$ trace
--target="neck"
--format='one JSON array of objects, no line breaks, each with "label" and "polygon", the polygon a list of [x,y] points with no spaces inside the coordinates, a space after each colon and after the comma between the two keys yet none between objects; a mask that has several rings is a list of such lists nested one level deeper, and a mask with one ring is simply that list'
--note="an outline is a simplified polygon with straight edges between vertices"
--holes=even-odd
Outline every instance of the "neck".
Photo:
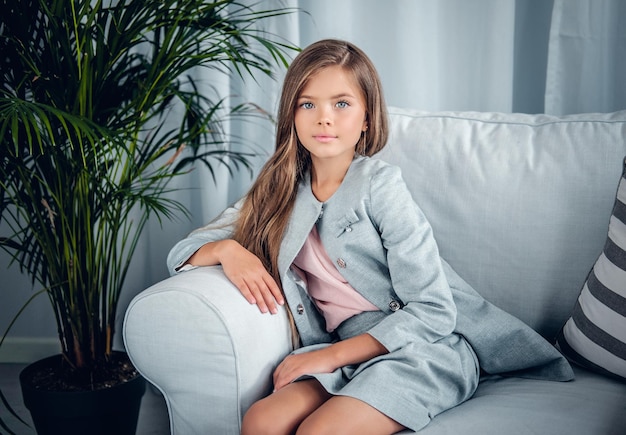
[{"label": "neck", "polygon": [[330,198],[340,186],[350,166],[352,159],[343,161],[326,161],[322,162],[313,160],[311,170],[311,184],[312,192],[319,201],[324,202]]}]

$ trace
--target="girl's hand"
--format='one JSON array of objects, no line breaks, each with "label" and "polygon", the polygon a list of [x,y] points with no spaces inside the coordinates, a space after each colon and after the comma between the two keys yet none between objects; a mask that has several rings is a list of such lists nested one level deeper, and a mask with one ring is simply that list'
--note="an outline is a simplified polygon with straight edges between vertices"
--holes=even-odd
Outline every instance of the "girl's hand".
[{"label": "girl's hand", "polygon": [[281,290],[263,265],[260,259],[234,240],[227,239],[222,241],[211,242],[204,245],[190,257],[187,263],[196,266],[205,266],[221,264],[225,274],[228,278],[239,290],[249,303],[258,305],[261,312],[265,313],[270,312],[276,314],[277,310],[276,303],[283,306],[284,300]]},{"label": "girl's hand", "polygon": [[388,352],[386,348],[371,335],[365,333],[332,344],[326,347],[308,352],[289,355],[280,363],[274,372],[273,378],[274,382],[274,389],[278,390],[302,376],[306,374],[329,373],[340,367],[361,363]]},{"label": "girl's hand", "polygon": [[284,301],[281,291],[275,281],[263,265],[260,259],[255,255],[233,240],[229,240],[220,248],[219,258],[225,274],[229,279],[239,290],[249,303],[257,305],[262,313],[270,312],[275,315],[278,312],[276,304],[283,305]]},{"label": "girl's hand", "polygon": [[301,376],[306,374],[321,373],[329,373],[333,371],[337,368],[333,362],[332,355],[328,348],[324,348],[318,350],[297,354],[288,355],[278,366],[274,372],[273,379],[275,392],[292,382]]}]

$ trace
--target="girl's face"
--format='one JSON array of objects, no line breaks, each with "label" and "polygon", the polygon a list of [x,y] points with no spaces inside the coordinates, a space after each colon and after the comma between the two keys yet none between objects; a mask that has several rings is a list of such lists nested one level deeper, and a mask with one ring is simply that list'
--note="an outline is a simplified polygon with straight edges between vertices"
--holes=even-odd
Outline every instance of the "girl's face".
[{"label": "girl's face", "polygon": [[304,147],[310,152],[313,165],[323,163],[350,163],[354,156],[356,145],[363,131],[367,130],[366,115],[366,106],[364,96],[353,75],[345,71],[340,66],[331,66],[321,70],[310,78],[298,97],[295,112],[295,127],[298,138]]}]

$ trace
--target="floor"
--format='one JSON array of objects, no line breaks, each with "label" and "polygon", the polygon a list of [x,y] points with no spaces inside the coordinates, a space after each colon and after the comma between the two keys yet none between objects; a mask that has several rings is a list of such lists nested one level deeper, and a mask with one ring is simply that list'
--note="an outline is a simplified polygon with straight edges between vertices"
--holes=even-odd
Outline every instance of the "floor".
[{"label": "floor", "polygon": [[[148,387],[142,401],[137,430],[136,435],[165,435],[169,434],[169,425],[165,403],[160,393],[152,387]],[[31,424],[30,417],[28,410],[24,406],[22,402],[22,398],[18,379],[20,371],[24,368],[25,364],[13,364],[5,363],[0,365],[0,390],[5,396],[10,404],[19,416]],[[35,431],[21,423],[6,410],[4,406],[0,403],[0,416],[17,435],[34,435]],[[0,426],[0,434],[7,433]]]}]

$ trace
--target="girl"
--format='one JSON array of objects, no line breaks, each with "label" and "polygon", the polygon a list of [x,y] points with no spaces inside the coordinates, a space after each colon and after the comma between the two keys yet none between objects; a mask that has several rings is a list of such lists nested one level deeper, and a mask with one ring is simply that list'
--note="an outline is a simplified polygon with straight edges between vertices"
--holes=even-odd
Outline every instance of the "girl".
[{"label": "girl", "polygon": [[167,260],[172,273],[182,268],[222,264],[224,272],[250,303],[257,304],[262,312],[277,313],[277,305],[287,304],[302,346],[279,364],[274,374],[274,393],[253,405],[243,418],[242,434],[391,434],[406,428],[419,431],[434,416],[468,399],[474,392],[480,379],[476,354],[462,336],[455,333],[456,309],[429,223],[411,197],[398,168],[372,158],[387,142],[386,110],[379,78],[369,58],[353,44],[336,40],[322,40],[306,48],[295,59],[286,74],[279,109],[275,152],[246,196],[207,227],[197,230],[174,247]]}]

